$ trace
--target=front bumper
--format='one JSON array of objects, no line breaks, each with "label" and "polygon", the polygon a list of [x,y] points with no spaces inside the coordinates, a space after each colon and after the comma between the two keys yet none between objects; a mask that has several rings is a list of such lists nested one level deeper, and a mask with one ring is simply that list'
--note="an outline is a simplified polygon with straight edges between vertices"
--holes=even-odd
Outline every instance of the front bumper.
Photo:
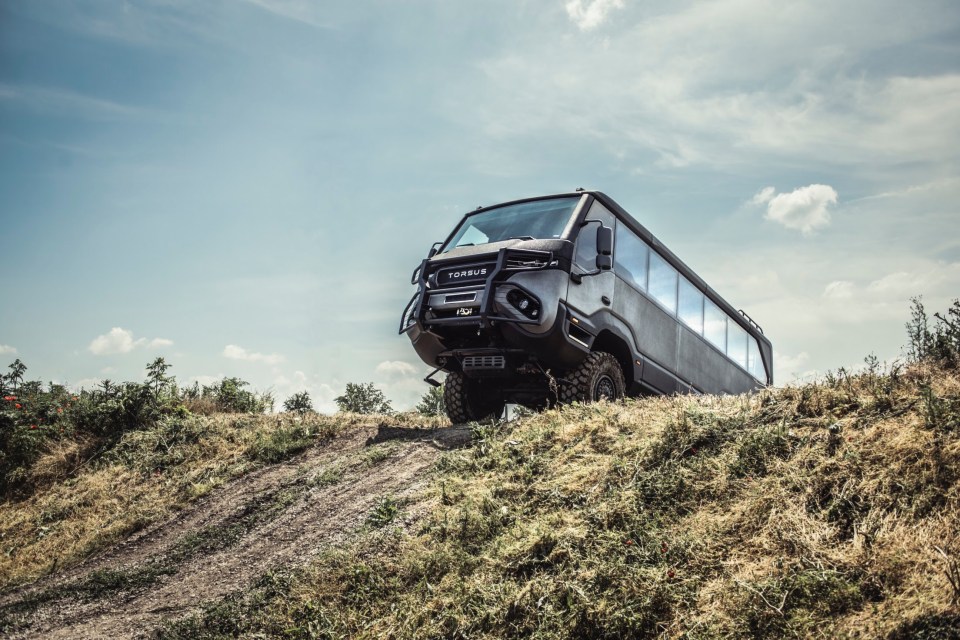
[{"label": "front bumper", "polygon": [[[557,267],[558,263],[552,252],[503,248],[499,250],[493,267],[482,281],[458,286],[438,287],[431,279],[429,260],[424,260],[416,273],[417,292],[404,309],[399,330],[401,334],[415,326],[421,331],[441,330],[445,327],[472,326],[488,328],[495,323],[536,326],[542,324],[542,312],[545,301],[519,283],[506,283],[507,279],[519,273],[541,271]],[[540,310],[533,317],[505,302],[510,290],[518,290]]]}]

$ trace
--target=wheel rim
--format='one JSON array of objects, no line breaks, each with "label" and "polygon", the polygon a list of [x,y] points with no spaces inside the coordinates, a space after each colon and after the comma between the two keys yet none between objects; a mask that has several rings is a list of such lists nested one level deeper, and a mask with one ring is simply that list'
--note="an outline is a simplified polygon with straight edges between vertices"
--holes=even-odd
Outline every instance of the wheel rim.
[{"label": "wheel rim", "polygon": [[603,399],[610,400],[616,399],[616,387],[612,378],[607,375],[602,375],[597,381],[594,388],[594,393],[595,399],[599,400]]}]

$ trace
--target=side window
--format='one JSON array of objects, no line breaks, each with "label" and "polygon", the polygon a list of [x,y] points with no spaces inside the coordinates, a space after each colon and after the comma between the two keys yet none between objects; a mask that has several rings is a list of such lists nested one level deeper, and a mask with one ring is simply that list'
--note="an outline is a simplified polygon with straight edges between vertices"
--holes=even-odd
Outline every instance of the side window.
[{"label": "side window", "polygon": [[725,313],[716,305],[708,299],[705,302],[704,316],[705,320],[704,325],[704,337],[722,352],[726,353],[726,328],[727,318]]},{"label": "side window", "polygon": [[677,284],[678,272],[655,252],[651,252],[650,257],[649,280],[649,293],[668,310],[672,313],[676,313],[677,305]]},{"label": "side window", "polygon": [[745,330],[732,320],[728,320],[728,332],[727,355],[742,367],[747,368],[747,341],[748,335]]},{"label": "side window", "polygon": [[704,297],[702,293],[685,278],[681,276],[679,283],[679,296],[678,315],[681,320],[695,332],[702,335],[703,331],[703,309]]},{"label": "side window", "polygon": [[759,347],[756,339],[750,336],[748,346],[748,369],[753,376],[759,380],[766,382],[767,377],[760,353]]},{"label": "side window", "polygon": [[618,222],[616,233],[615,270],[622,278],[632,283],[640,289],[645,291],[647,287],[647,262],[649,251],[647,245],[623,224]]}]

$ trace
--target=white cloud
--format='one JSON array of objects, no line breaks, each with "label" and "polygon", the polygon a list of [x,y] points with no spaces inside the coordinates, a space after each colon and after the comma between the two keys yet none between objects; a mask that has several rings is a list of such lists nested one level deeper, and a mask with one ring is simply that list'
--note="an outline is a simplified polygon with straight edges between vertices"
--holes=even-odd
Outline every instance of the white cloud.
[{"label": "white cloud", "polygon": [[[777,222],[788,228],[800,230],[804,235],[808,235],[817,229],[830,225],[830,206],[836,204],[839,194],[829,185],[813,184],[797,189],[789,193],[782,193],[774,196],[767,201],[767,207],[766,218]],[[770,195],[765,188],[754,200],[762,193],[765,197]]]},{"label": "white cloud", "polygon": [[0,344],[0,354],[17,354],[17,349],[13,347],[8,345]]},{"label": "white cloud", "polygon": [[376,373],[384,376],[388,378],[403,378],[417,375],[418,371],[416,367],[408,362],[400,361],[385,361],[378,364],[375,369]]},{"label": "white cloud", "polygon": [[131,331],[118,327],[114,327],[107,333],[95,338],[88,347],[89,351],[96,355],[110,355],[128,353],[137,348],[153,349],[171,346],[173,341],[162,338],[156,338],[149,340],[145,338],[135,339]]},{"label": "white cloud", "polygon": [[768,186],[757,192],[752,198],[751,203],[755,205],[763,205],[768,203],[774,196],[775,192],[775,188],[771,186]]},{"label": "white cloud", "polygon": [[823,294],[824,297],[838,299],[852,298],[854,286],[851,281],[831,281],[825,288]]},{"label": "white cloud", "polygon": [[[498,155],[490,163],[486,154],[476,154],[484,169],[515,161],[502,141],[532,136],[553,137],[558,130],[642,167],[704,165],[730,170],[731,165],[797,167],[813,162],[864,170],[894,169],[898,180],[947,175],[960,139],[960,111],[955,106],[960,95],[960,74],[932,69],[906,77],[895,74],[896,65],[862,66],[878,52],[942,37],[944,27],[934,14],[901,15],[902,20],[888,20],[897,6],[890,0],[819,7],[809,3],[776,4],[758,0],[718,0],[698,3],[623,3],[623,25],[598,42],[572,46],[556,37],[528,38],[478,65],[488,80],[477,87],[464,86],[450,105],[450,116],[479,127]],[[565,15],[585,28],[608,15],[613,3],[570,0]],[[568,96],[580,94],[595,97],[572,104]],[[803,32],[802,45],[784,47]],[[856,34],[843,26],[858,23]]]},{"label": "white cloud", "polygon": [[89,350],[96,355],[106,355],[131,352],[136,346],[132,332],[118,327],[114,327],[106,334],[98,336],[89,344]]},{"label": "white cloud", "polygon": [[275,365],[284,361],[284,357],[278,354],[264,354],[256,352],[250,352],[240,346],[234,345],[227,345],[224,349],[222,355],[230,359],[253,362],[261,362],[267,364]]},{"label": "white cloud", "polygon": [[325,28],[331,27],[325,20],[324,3],[316,3],[303,0],[247,0],[247,2],[259,7],[272,14],[306,24],[314,27]]},{"label": "white cloud", "polygon": [[807,352],[801,352],[794,356],[779,353],[775,350],[773,355],[775,374],[775,380],[777,384],[782,384],[790,380],[801,379],[805,379],[816,374],[815,370],[808,369],[806,366],[810,358]]},{"label": "white cloud", "polygon": [[604,22],[612,10],[623,8],[623,0],[586,0],[569,0],[565,6],[566,12],[571,21],[582,31],[592,30]]},{"label": "white cloud", "polygon": [[163,117],[160,113],[78,93],[67,89],[22,85],[13,85],[0,83],[0,101],[18,105],[33,112],[57,114],[70,114],[71,116],[93,120],[142,119],[144,118],[159,119]]}]

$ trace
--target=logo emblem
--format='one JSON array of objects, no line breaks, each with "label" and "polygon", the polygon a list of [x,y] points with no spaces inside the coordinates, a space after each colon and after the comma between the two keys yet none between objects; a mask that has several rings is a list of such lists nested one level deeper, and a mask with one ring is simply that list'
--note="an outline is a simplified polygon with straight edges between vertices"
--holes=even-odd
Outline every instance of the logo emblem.
[{"label": "logo emblem", "polygon": [[469,316],[473,314],[473,309],[469,307],[462,307],[457,309],[456,314],[458,316]]}]

